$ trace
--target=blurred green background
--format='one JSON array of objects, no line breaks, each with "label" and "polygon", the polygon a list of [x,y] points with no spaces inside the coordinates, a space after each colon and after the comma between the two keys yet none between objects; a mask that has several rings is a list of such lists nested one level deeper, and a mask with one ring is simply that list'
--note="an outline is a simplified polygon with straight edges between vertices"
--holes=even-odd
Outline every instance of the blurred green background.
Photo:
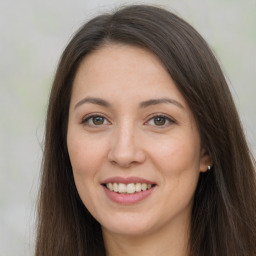
[{"label": "blurred green background", "polygon": [[243,123],[250,147],[256,157],[256,63],[256,0],[163,0],[153,1],[87,0],[57,0],[53,1],[47,0],[42,1],[36,0],[2,0],[0,11],[0,109],[1,113],[0,124],[0,256],[18,256],[33,255],[33,251],[35,235],[35,208],[41,159],[45,117],[49,92],[58,61],[60,55],[71,36],[81,24],[98,13],[110,10],[123,4],[136,3],[151,3],[166,7],[185,19],[197,29],[208,42],[216,54],[228,80]]}]

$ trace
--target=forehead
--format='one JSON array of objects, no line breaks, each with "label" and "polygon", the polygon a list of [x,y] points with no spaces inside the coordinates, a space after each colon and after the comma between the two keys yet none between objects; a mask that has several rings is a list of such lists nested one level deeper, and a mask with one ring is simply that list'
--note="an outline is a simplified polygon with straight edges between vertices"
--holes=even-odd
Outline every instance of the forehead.
[{"label": "forehead", "polygon": [[185,100],[179,91],[171,77],[157,56],[148,50],[140,47],[120,44],[108,44],[87,55],[81,63],[76,74],[73,86],[72,98],[78,98],[87,96],[94,97],[106,97],[111,100],[115,99],[115,94],[119,100],[124,100],[130,97],[134,99],[146,100],[149,98],[162,97],[168,95],[180,100],[183,105],[186,105]]},{"label": "forehead", "polygon": [[[80,77],[84,79],[86,74],[87,78],[89,74],[98,75],[103,75],[105,76],[109,74],[113,75],[116,74],[116,77],[125,76],[131,78],[139,73],[142,75],[146,73],[150,74],[157,73],[161,72],[167,74],[164,67],[161,62],[155,54],[144,48],[132,45],[119,44],[113,43],[109,43],[102,46],[98,49],[90,53],[84,58],[79,67],[76,75],[76,79]],[[98,77],[99,80],[102,77]],[[138,76],[135,78],[138,79]]]}]

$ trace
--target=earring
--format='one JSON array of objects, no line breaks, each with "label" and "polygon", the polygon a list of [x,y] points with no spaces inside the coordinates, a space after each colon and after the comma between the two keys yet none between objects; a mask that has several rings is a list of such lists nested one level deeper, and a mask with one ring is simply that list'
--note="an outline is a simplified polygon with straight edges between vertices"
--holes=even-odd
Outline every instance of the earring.
[{"label": "earring", "polygon": [[209,164],[207,168],[208,170],[209,172],[211,170],[211,166]]}]

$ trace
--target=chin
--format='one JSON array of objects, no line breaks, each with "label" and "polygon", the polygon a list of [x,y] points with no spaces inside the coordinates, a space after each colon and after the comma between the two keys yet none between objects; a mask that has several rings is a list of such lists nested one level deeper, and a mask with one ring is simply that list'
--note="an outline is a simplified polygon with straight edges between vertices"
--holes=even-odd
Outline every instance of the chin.
[{"label": "chin", "polygon": [[[153,223],[152,218],[147,217],[143,216],[140,216],[125,214],[125,216],[114,217],[112,216],[111,220],[108,220],[104,219],[104,223],[102,223],[102,227],[103,231],[126,236],[138,236],[143,235],[149,233],[153,230],[155,225]],[[147,221],[150,220],[152,221]]]}]

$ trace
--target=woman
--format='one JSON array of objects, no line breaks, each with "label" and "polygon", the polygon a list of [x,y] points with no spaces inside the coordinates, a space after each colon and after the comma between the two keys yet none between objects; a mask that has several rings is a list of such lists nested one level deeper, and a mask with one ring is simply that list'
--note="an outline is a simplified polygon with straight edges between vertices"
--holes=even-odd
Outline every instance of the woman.
[{"label": "woman", "polygon": [[256,255],[256,201],[255,162],[250,154],[230,92],[218,63],[204,40],[189,24],[168,11],[150,6],[137,5],[124,8],[112,14],[101,15],[91,20],[79,30],[65,49],[59,64],[51,92],[47,117],[42,180],[40,195],[36,255],[122,255],[243,256]]}]

